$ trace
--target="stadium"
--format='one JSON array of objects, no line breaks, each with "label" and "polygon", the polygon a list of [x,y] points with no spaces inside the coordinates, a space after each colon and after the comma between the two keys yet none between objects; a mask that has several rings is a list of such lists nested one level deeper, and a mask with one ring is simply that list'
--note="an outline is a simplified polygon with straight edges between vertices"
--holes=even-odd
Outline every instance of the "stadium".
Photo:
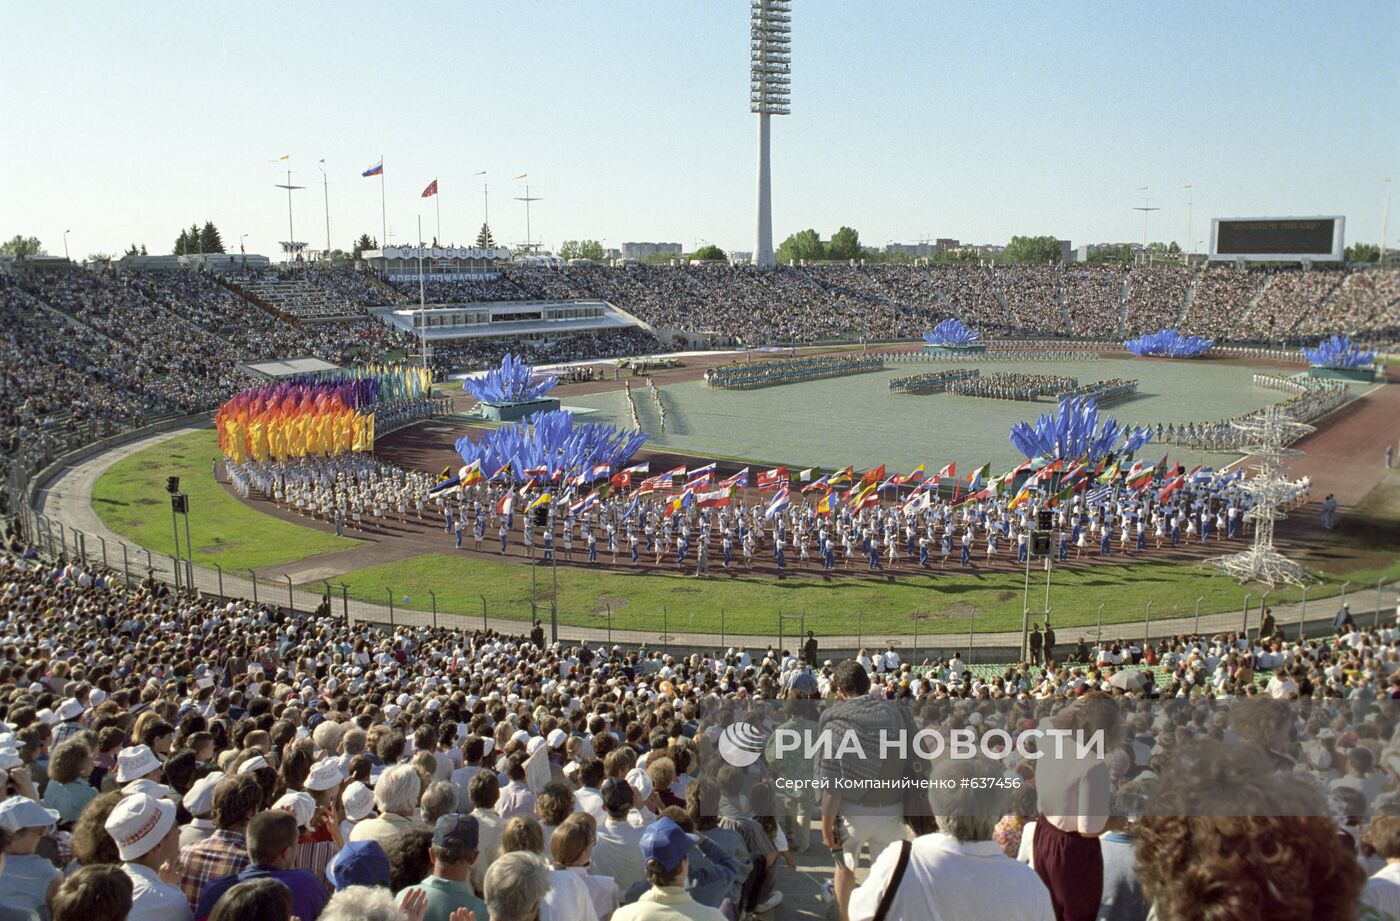
[{"label": "stadium", "polygon": [[[791,3],[751,0],[749,78],[759,158],[743,247],[538,239],[540,188],[515,175],[524,242],[499,243],[482,171],[414,190],[417,228],[403,230],[392,152],[350,170],[280,157],[265,164],[277,196],[234,245],[210,222],[181,230],[173,252],[75,255],[20,232],[0,250],[0,312],[5,348],[0,482],[0,751],[9,783],[0,810],[0,904],[33,918],[400,919],[771,919],[1400,917],[1400,725],[1384,703],[1400,696],[1400,387],[1400,274],[1382,217],[1377,248],[1349,189],[1322,215],[1315,195],[1219,198],[1198,246],[1188,201],[1186,246],[1148,242],[1153,199],[1142,200],[1143,243],[1081,245],[1046,235],[975,246],[948,239],[869,247],[851,229],[774,238],[774,192],[787,231],[781,151],[791,110]],[[460,199],[481,197],[481,229],[467,245],[445,242],[443,189],[451,231]],[[342,251],[332,236],[332,191],[369,230]],[[884,748],[891,734],[938,733],[937,755]],[[1055,731],[1095,735],[1073,758],[1048,748]],[[1200,880],[1228,872],[1241,891],[1230,898]],[[326,248],[296,239],[306,208]],[[213,208],[226,196],[211,170],[199,191]],[[815,731],[845,733],[850,750],[812,741]],[[1122,221],[1071,206],[1081,226]],[[16,215],[38,213],[15,182]],[[134,207],[121,239],[145,235]]]}]

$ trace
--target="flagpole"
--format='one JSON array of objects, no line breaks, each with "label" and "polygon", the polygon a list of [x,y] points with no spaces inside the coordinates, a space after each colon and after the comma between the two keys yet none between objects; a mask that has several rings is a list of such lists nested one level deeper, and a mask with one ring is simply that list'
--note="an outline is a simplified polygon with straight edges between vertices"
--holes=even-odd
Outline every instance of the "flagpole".
[{"label": "flagpole", "polygon": [[[434,193],[436,212],[437,235],[436,237],[438,247],[444,246],[441,230],[440,201],[441,196],[440,187]],[[435,178],[434,183],[438,182]]]},{"label": "flagpole", "polygon": [[322,165],[323,179],[324,208],[327,238],[327,260],[331,251],[331,239],[328,206],[328,177]]},{"label": "flagpole", "polygon": [[419,283],[420,291],[420,324],[423,368],[427,371],[428,365],[426,334],[426,316],[425,289],[423,271],[423,252],[421,222],[421,214],[418,214],[418,233],[419,237],[418,254]]},{"label": "flagpole", "polygon": [[380,169],[381,187],[381,208],[382,228],[381,251],[388,245],[387,232],[387,226],[384,165],[384,159],[381,153]]}]

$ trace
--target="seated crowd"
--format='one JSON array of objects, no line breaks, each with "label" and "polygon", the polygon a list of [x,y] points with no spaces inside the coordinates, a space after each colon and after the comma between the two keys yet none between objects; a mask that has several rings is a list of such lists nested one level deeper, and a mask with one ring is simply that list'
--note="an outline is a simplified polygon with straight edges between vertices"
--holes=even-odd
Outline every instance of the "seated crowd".
[{"label": "seated crowd", "polygon": [[[1161,918],[1384,918],[1400,914],[1400,723],[1375,701],[1400,698],[1400,633],[1391,625],[1363,630],[1343,606],[1330,634],[1304,642],[1283,640],[1269,613],[1257,631],[1063,648],[1036,631],[1029,661],[996,669],[968,667],[957,653],[905,663],[896,651],[823,661],[812,637],[797,656],[780,649],[677,652],[547,642],[538,626],[529,637],[404,625],[388,630],[261,605],[177,595],[153,579],[128,587],[117,572],[40,558],[13,532],[0,561],[0,757],[8,787],[0,808],[0,909],[8,917],[82,921],[117,919],[328,919],[545,921],[739,918],[776,909],[795,853],[824,844],[834,855],[837,908],[850,920],[933,918]],[[834,781],[851,769],[841,759],[774,748],[774,731],[820,725],[873,735],[908,717],[927,729],[1022,732],[1037,725],[1102,730],[1109,740],[1102,771],[1072,782],[1103,788],[1100,805],[1064,807],[1064,779],[1030,760],[935,759],[928,803],[812,793],[791,780]],[[769,742],[748,768],[724,756],[728,727],[741,721]]]}]

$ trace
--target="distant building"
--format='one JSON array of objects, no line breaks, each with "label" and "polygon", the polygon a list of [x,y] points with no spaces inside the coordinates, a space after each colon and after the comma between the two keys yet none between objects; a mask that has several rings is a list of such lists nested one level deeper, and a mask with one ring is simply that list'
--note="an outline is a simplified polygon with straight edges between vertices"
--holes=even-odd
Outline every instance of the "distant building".
[{"label": "distant building", "polygon": [[1073,252],[1071,241],[1067,240],[1057,240],[1060,253],[1060,262],[1072,262]]},{"label": "distant building", "polygon": [[900,254],[915,258],[929,258],[958,248],[959,241],[948,238],[941,238],[934,241],[921,241],[917,243],[907,244],[891,243],[886,245],[883,251],[887,254]]},{"label": "distant building", "polygon": [[681,243],[631,242],[623,242],[621,250],[621,258],[631,260],[638,260],[652,256],[661,255],[680,257],[683,251]]},{"label": "distant building", "polygon": [[753,255],[751,251],[746,251],[732,250],[728,252],[728,258],[732,264],[746,264],[751,262]]},{"label": "distant building", "polygon": [[622,259],[622,251],[616,248],[605,248],[603,251],[603,256],[605,260]]},{"label": "distant building", "polygon": [[1121,251],[1125,247],[1135,253],[1143,248],[1140,243],[1100,243],[1098,244],[1082,244],[1073,250],[1073,260],[1081,263],[1088,262],[1092,256],[1102,251],[1108,250],[1116,253]]}]

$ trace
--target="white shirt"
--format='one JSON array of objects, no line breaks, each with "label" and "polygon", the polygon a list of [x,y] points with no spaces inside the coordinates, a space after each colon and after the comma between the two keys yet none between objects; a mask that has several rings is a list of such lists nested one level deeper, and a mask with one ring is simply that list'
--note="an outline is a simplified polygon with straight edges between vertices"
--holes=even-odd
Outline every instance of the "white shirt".
[{"label": "white shirt", "polygon": [[[961,842],[946,834],[936,833],[915,838],[907,870],[886,917],[887,921],[977,921],[983,919],[1002,921],[1054,921],[1051,897],[1034,870],[1005,856],[995,841]],[[900,844],[888,846],[876,860],[866,881],[853,892],[849,904],[848,921],[868,921],[873,918],[898,862]]]},{"label": "white shirt", "polygon": [[644,879],[644,861],[641,854],[640,843],[643,829],[624,821],[608,818],[597,829],[597,839],[591,863],[593,871],[598,874],[612,877],[621,891],[625,892],[635,883]]},{"label": "white shirt", "polygon": [[539,905],[538,921],[598,921],[598,916],[586,883],[569,869],[549,871],[550,889]]},{"label": "white shirt", "polygon": [[187,897],[179,887],[161,881],[156,872],[142,865],[129,863],[122,863],[122,869],[133,882],[133,898],[132,907],[127,917],[129,921],[191,921],[192,915]]},{"label": "white shirt", "polygon": [[620,892],[612,877],[591,875],[588,867],[569,867],[566,871],[582,879],[592,901],[597,915],[600,921],[606,921],[619,906]]},{"label": "white shirt", "polygon": [[1361,901],[1374,908],[1393,917],[1400,917],[1400,864],[1390,863],[1369,878],[1361,897]]},{"label": "white shirt", "polygon": [[471,881],[478,891],[484,891],[484,878],[487,868],[499,855],[499,847],[504,821],[490,809],[478,808],[469,813],[478,821],[478,857],[471,868]]},{"label": "white shirt", "polygon": [[606,819],[606,814],[600,794],[596,788],[580,787],[575,793],[575,800],[579,811],[589,813],[600,826]]}]

